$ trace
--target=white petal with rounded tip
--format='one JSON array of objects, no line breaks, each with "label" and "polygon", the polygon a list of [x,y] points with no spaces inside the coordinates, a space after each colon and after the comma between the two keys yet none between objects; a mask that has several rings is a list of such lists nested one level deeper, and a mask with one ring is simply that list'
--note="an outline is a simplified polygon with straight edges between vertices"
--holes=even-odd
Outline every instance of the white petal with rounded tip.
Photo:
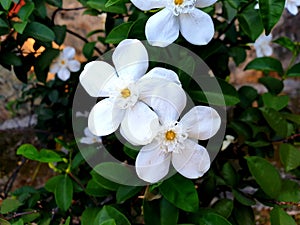
[{"label": "white petal with rounded tip", "polygon": [[94,138],[88,137],[83,137],[80,139],[80,143],[87,144],[94,144],[95,143],[93,139]]},{"label": "white petal with rounded tip", "polygon": [[129,80],[136,81],[146,73],[149,64],[148,60],[148,54],[146,49],[143,44],[139,40],[135,39],[126,39],[118,45],[113,53],[112,59],[119,77],[125,80]]},{"label": "white petal with rounded tip", "polygon": [[122,129],[122,133],[125,134],[124,138],[134,145],[138,144],[139,145],[145,145],[150,143],[156,135],[159,127],[159,121],[157,116],[145,103],[141,102],[137,102],[132,108],[128,108],[126,112],[125,116],[121,124]]},{"label": "white petal with rounded tip", "polygon": [[186,95],[183,89],[178,85],[174,83],[168,82],[164,82],[160,79],[143,79],[141,83],[139,83],[140,95],[140,99],[150,106],[157,114],[160,120],[163,124],[169,121],[176,121],[179,117],[186,105]]},{"label": "white petal with rounded tip", "polygon": [[72,47],[66,47],[63,49],[62,56],[63,58],[70,59],[74,58],[76,52],[74,48]]},{"label": "white petal with rounded tip", "polygon": [[152,9],[165,7],[167,3],[167,0],[131,0],[131,1],[135,6],[141,10],[150,10]]},{"label": "white petal with rounded tip", "polygon": [[214,25],[212,20],[210,16],[206,13],[196,8],[189,13],[179,14],[180,31],[184,38],[189,42],[195,45],[204,45],[208,43],[213,38],[214,34]]},{"label": "white petal with rounded tip", "polygon": [[119,107],[114,107],[114,105],[111,99],[103,99],[94,106],[91,111],[88,118],[88,125],[89,129],[94,135],[99,136],[103,136],[108,135],[116,131],[124,117],[125,112],[126,111],[118,108]]},{"label": "white petal with rounded tip", "polygon": [[72,72],[76,72],[80,70],[80,65],[81,65],[79,61],[75,60],[69,60],[67,63],[67,65],[68,69]]},{"label": "white petal with rounded tip", "polygon": [[267,45],[265,46],[263,46],[263,50],[264,56],[271,56],[273,52],[273,48],[271,46]]},{"label": "white petal with rounded tip", "polygon": [[216,0],[197,0],[195,6],[201,8],[207,7],[212,5],[218,1]]},{"label": "white petal with rounded tip", "polygon": [[152,183],[156,183],[168,174],[171,156],[171,154],[162,152],[159,145],[156,141],[154,141],[148,145],[144,146],[140,151],[136,159],[135,168],[136,166],[136,171],[138,176],[145,181]]},{"label": "white petal with rounded tip", "polygon": [[84,135],[87,137],[94,137],[94,134],[91,133],[88,127],[87,126],[84,130]]},{"label": "white petal with rounded tip", "polygon": [[189,138],[194,138],[200,140],[205,140],[215,135],[219,129],[221,124],[221,119],[219,115],[216,110],[210,107],[204,106],[195,106],[187,113],[186,113],[180,121],[188,133]]},{"label": "white petal with rounded tip", "polygon": [[297,15],[298,13],[298,8],[296,4],[291,3],[287,3],[285,7],[286,7],[287,10],[293,15]]},{"label": "white petal with rounded tip", "polygon": [[210,159],[209,155],[207,151],[204,147],[197,144],[197,143],[187,139],[184,144],[185,144],[185,148],[178,153],[172,153],[172,158],[171,160],[174,167],[179,173],[186,177],[191,179],[195,179],[200,177],[204,175],[204,174],[210,167]]},{"label": "white petal with rounded tip", "polygon": [[49,72],[55,74],[59,71],[60,67],[61,68],[59,63],[53,63],[50,67]]},{"label": "white petal with rounded tip", "polygon": [[159,67],[154,67],[156,68],[151,69],[146,75],[141,78],[141,80],[146,79],[164,79],[168,81],[173,82],[181,86],[181,83],[179,79],[177,74],[174,71],[167,69]]},{"label": "white petal with rounded tip", "polygon": [[154,46],[165,47],[172,43],[178,38],[179,34],[179,24],[178,17],[175,16],[169,9],[165,8],[164,9],[158,12],[149,18],[146,24],[145,29],[145,34],[147,39],[150,44]]},{"label": "white petal with rounded tip", "polygon": [[94,97],[98,97],[100,96],[105,97],[109,96],[110,92],[114,89],[119,78],[116,75],[115,70],[112,66],[105,62],[99,61],[94,61],[85,65],[84,69],[80,75],[79,79],[81,84],[88,93],[90,95]]},{"label": "white petal with rounded tip", "polygon": [[63,67],[62,69],[61,67],[57,73],[57,75],[61,80],[65,81],[69,79],[70,77],[70,72],[67,68]]}]

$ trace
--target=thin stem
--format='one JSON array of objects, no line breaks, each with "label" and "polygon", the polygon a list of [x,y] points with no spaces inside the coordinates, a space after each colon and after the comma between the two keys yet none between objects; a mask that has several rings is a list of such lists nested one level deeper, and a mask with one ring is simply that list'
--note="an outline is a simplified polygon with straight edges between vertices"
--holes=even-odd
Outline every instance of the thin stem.
[{"label": "thin stem", "polygon": [[33,214],[39,212],[37,210],[33,210],[33,211],[24,212],[20,213],[15,213],[10,217],[5,218],[5,220],[9,220],[19,217],[26,215],[28,215]]}]

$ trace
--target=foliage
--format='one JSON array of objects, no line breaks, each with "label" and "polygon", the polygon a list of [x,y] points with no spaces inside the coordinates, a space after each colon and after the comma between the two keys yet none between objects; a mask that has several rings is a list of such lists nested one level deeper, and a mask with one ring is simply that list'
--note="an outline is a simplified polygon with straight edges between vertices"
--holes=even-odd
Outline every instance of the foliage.
[{"label": "foliage", "polygon": [[[245,70],[258,70],[264,74],[258,81],[266,88],[267,93],[259,93],[253,87],[244,85],[237,90],[227,81],[230,73],[229,60],[233,59],[237,66],[245,62],[249,44],[254,42],[265,29],[266,34],[270,33],[279,20],[284,9],[284,0],[259,0],[259,9],[254,8],[256,1],[234,0],[221,0],[212,6],[204,9],[214,20],[216,35],[207,45],[196,46],[187,42],[180,36],[176,43],[190,50],[206,62],[212,70],[223,92],[221,96],[211,90],[201,90],[180,70],[167,65],[162,65],[173,70],[178,74],[184,89],[195,103],[205,105],[209,104],[225,107],[230,111],[225,134],[230,134],[236,138],[226,150],[219,153],[212,163],[209,171],[202,178],[190,180],[178,174],[158,183],[145,186],[129,186],[112,181],[100,175],[89,166],[80,152],[74,139],[72,127],[72,110],[73,100],[79,81],[79,75],[85,64],[96,59],[104,53],[97,46],[103,44],[106,53],[123,40],[129,38],[145,40],[144,30],[147,19],[156,12],[139,10],[127,0],[78,0],[82,5],[85,14],[96,16],[106,13],[105,30],[90,31],[84,38],[64,26],[55,24],[55,16],[60,11],[78,9],[63,9],[63,0],[1,0],[0,9],[0,64],[7,69],[13,71],[18,79],[24,83],[25,88],[17,104],[29,102],[38,118],[36,129],[46,131],[37,134],[41,142],[41,147],[23,143],[15,152],[26,159],[46,163],[57,174],[39,188],[25,186],[4,194],[0,212],[0,224],[22,225],[35,223],[40,225],[55,224],[110,225],[145,224],[156,225],[213,224],[224,225],[255,224],[253,206],[257,203],[272,207],[270,219],[272,225],[296,224],[295,220],[286,212],[286,208],[295,205],[299,206],[300,196],[299,182],[300,176],[300,161],[299,142],[300,116],[291,111],[289,107],[290,98],[282,92],[285,78],[300,77],[300,63],[294,63],[300,52],[300,43],[285,36],[274,40],[274,44],[285,48],[293,54],[289,64],[286,68],[279,59],[272,57],[256,58],[246,65]],[[86,42],[81,48],[86,60],[82,63],[80,71],[71,73],[71,78],[64,82],[58,78],[47,80],[50,65],[59,54],[58,46],[62,46],[68,32],[79,37]],[[121,146],[114,134],[102,139],[109,152],[122,161],[132,163],[136,157],[136,153],[129,146]],[[22,47],[28,39],[34,40],[33,52],[24,52]],[[97,41],[89,42],[87,37],[97,35]],[[48,15],[49,6],[56,9],[52,15]],[[151,68],[162,64],[151,62]],[[92,145],[85,149],[92,151],[96,148]],[[216,6],[220,9],[216,16],[215,11]],[[65,151],[56,151],[57,146]],[[220,145],[214,150],[219,152]]]}]

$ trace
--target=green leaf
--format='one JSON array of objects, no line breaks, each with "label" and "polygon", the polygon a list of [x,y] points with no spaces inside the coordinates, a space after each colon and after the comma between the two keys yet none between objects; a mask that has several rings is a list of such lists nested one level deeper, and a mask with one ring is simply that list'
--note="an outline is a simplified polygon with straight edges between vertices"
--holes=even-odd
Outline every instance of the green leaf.
[{"label": "green leaf", "polygon": [[25,157],[26,158],[33,160],[37,160],[39,156],[39,152],[38,151],[33,145],[29,144],[25,144],[21,145],[17,150],[17,153],[15,154],[20,155],[21,155]]},{"label": "green leaf", "polygon": [[246,57],[246,52],[244,48],[240,47],[233,47],[229,48],[229,54],[233,59],[235,63],[237,66],[243,62],[245,61]]},{"label": "green leaf", "polygon": [[95,219],[95,224],[101,224],[101,223],[106,221],[110,219],[114,219],[117,225],[118,224],[127,225],[131,225],[127,218],[126,218],[124,214],[121,213],[121,212],[114,208],[115,207],[105,205],[97,215]]},{"label": "green leaf", "polygon": [[66,29],[67,31],[66,25],[55,25],[57,26],[53,26],[52,29],[55,34],[55,38],[54,41],[59,45],[63,44],[64,41],[66,36]]},{"label": "green leaf", "polygon": [[45,163],[55,162],[59,162],[63,160],[60,155],[55,152],[52,150],[45,149],[41,149],[39,153],[39,155],[37,161]]},{"label": "green leaf", "polygon": [[239,202],[234,202],[234,207],[233,211],[232,216],[234,219],[234,221],[237,222],[233,224],[240,225],[254,225],[255,223],[255,219],[253,210],[250,206],[246,206],[238,203]]},{"label": "green leaf", "polygon": [[1,53],[0,58],[0,63],[3,63],[7,65],[20,66],[22,65],[22,60],[18,56],[11,52],[6,52],[4,53],[5,52]]},{"label": "green leaf", "polygon": [[277,207],[274,207],[270,213],[270,217],[271,225],[297,225],[293,218],[289,215],[282,209],[276,206]]},{"label": "green leaf", "polygon": [[59,8],[62,8],[63,4],[62,6],[62,0],[46,0],[47,3],[51,5],[55,6]]},{"label": "green leaf", "polygon": [[[242,13],[237,15],[238,20],[240,24],[240,26],[244,33],[254,42],[263,31],[263,27],[261,19],[259,13],[255,10],[254,9],[254,4],[250,4],[250,5],[246,7],[246,8]],[[255,26],[252,25],[256,24],[255,25]]]},{"label": "green leaf", "polygon": [[233,208],[233,201],[229,199],[221,199],[217,201],[212,207],[216,213],[217,213],[225,218],[227,218],[231,215]]},{"label": "green leaf", "polygon": [[265,147],[271,145],[271,143],[267,141],[263,140],[259,140],[255,141],[251,142],[253,141],[245,141],[245,145],[246,144],[252,147],[257,148]]},{"label": "green leaf", "polygon": [[64,175],[60,175],[52,177],[50,179],[49,178],[45,184],[45,189],[50,192],[54,193],[57,185],[58,183],[62,178],[60,178]]},{"label": "green leaf", "polygon": [[100,208],[86,208],[83,212],[81,216],[81,225],[94,225],[94,222],[96,217],[100,210]]},{"label": "green leaf", "polygon": [[282,65],[280,61],[274,58],[268,57],[259,57],[261,58],[256,58],[250,62],[246,65],[245,70],[254,69],[254,70],[258,70],[266,72],[274,71],[278,73],[279,75],[283,75],[283,69]]},{"label": "green leaf", "polygon": [[96,42],[89,42],[85,44],[84,44],[82,52],[83,52],[84,56],[88,59],[89,59],[93,56],[94,50],[94,49]]},{"label": "green leaf", "polygon": [[222,176],[226,183],[227,184],[232,187],[235,187],[237,184],[238,183],[237,174],[235,170],[232,165],[228,162],[226,162],[223,166],[221,172]]},{"label": "green leaf", "polygon": [[28,18],[32,13],[35,7],[34,3],[32,2],[27,2],[26,4],[22,6],[17,14],[22,21],[27,21]]},{"label": "green leaf", "polygon": [[262,95],[262,99],[265,106],[271,108],[276,109],[274,110],[279,111],[287,106],[289,101],[289,96],[275,96],[270,93],[265,93]]},{"label": "green leaf", "polygon": [[97,173],[95,169],[98,166],[96,166],[92,172],[91,170],[91,174],[94,181],[100,186],[107,190],[113,191],[117,191],[117,190],[119,186],[120,185],[116,183],[110,180],[109,180]]},{"label": "green leaf", "polygon": [[145,198],[143,202],[144,216],[145,224],[166,225],[172,225],[177,224],[179,213],[178,214],[178,209],[164,198],[157,200],[147,201]]},{"label": "green leaf", "polygon": [[253,199],[245,195],[239,191],[237,190],[233,190],[232,192],[234,196],[235,199],[240,203],[246,206],[252,206],[256,204],[256,201]]},{"label": "green leaf", "polygon": [[101,197],[107,196],[111,193],[109,191],[101,186],[93,180],[90,180],[87,185],[85,190],[87,194],[92,195],[90,196]]},{"label": "green leaf", "polygon": [[19,200],[15,199],[6,199],[2,201],[0,213],[3,214],[5,214],[13,212],[17,210],[22,204]]},{"label": "green leaf", "polygon": [[299,202],[300,200],[300,192],[299,185],[298,183],[291,180],[283,180],[282,185],[281,191],[278,197],[277,198],[278,201],[289,202]]},{"label": "green leaf", "polygon": [[284,47],[292,52],[294,52],[296,48],[296,46],[294,42],[290,39],[287,37],[281,37],[275,40],[273,40],[273,42],[278,44],[282,46],[283,47]]},{"label": "green leaf", "polygon": [[24,30],[28,23],[29,22],[26,21],[22,22],[14,22],[12,23],[13,25],[13,29],[14,27],[15,31],[21,34],[22,34]]},{"label": "green leaf", "polygon": [[61,175],[57,181],[58,182],[56,186],[54,194],[55,194],[55,200],[58,207],[64,211],[68,211],[66,210],[71,206],[73,195],[73,185],[71,179],[66,175]]},{"label": "green leaf", "polygon": [[287,113],[283,112],[282,114],[284,118],[297,124],[300,125],[300,115],[293,114],[291,113]]},{"label": "green leaf", "polygon": [[[121,3],[121,4],[125,2],[124,0],[108,0],[105,5],[105,7],[109,7],[116,4]],[[128,2],[127,0],[126,2]]]},{"label": "green leaf", "polygon": [[[217,79],[219,84],[222,91],[222,93],[218,92],[214,90],[208,91],[200,91],[192,90],[188,91],[189,96],[194,100],[200,102],[202,102],[214,105],[219,105],[224,106],[224,104],[227,106],[236,105],[240,100],[238,94],[236,90],[232,85],[225,81],[221,79]],[[209,78],[207,81],[208,82],[209,82]],[[206,82],[206,81],[202,81],[205,82]]]},{"label": "green leaf", "polygon": [[1,4],[4,10],[8,11],[12,2],[12,0],[1,0]]},{"label": "green leaf", "polygon": [[268,123],[271,128],[280,136],[282,137],[286,137],[288,133],[288,124],[284,117],[278,112],[275,110],[271,108],[268,108],[264,107],[259,109],[262,111],[264,117]]},{"label": "green leaf", "polygon": [[55,35],[53,31],[45,25],[38,22],[33,21],[33,22],[28,23],[23,33],[33,38],[42,42],[50,42],[54,40],[55,39]]},{"label": "green leaf", "polygon": [[177,207],[188,212],[194,212],[198,210],[199,201],[197,192],[192,181],[178,174],[175,174],[175,175],[168,179],[164,181],[163,182],[159,187],[159,189],[161,193],[168,201],[172,203]]},{"label": "green leaf", "polygon": [[279,151],[280,155],[280,159],[283,164],[285,169],[287,172],[291,170],[296,169],[299,165],[300,167],[300,150],[296,148],[292,145],[290,144],[284,143],[280,145]]},{"label": "green leaf", "polygon": [[280,18],[284,9],[285,3],[285,1],[281,0],[259,0],[259,7],[260,15],[262,19],[263,24],[265,29],[266,35],[267,35],[271,32],[272,28],[276,25]]},{"label": "green leaf", "polygon": [[9,223],[9,222],[5,220],[0,218],[0,224],[3,225],[11,225],[11,223]]},{"label": "green leaf", "polygon": [[115,4],[109,7],[105,7],[106,1],[107,0],[90,0],[86,2],[89,7],[106,12],[116,13],[121,14],[127,13],[127,9],[124,3],[120,4]]},{"label": "green leaf", "polygon": [[244,108],[250,107],[255,99],[257,98],[258,94],[257,90],[255,88],[248,86],[241,86],[243,87],[239,88],[238,92],[240,100],[239,104]]},{"label": "green leaf", "polygon": [[300,77],[300,63],[298,63],[294,65],[287,71],[287,76],[290,77]]},{"label": "green leaf", "polygon": [[68,216],[68,217],[64,224],[62,225],[69,225],[70,223],[70,216]]},{"label": "green leaf", "polygon": [[107,36],[105,40],[106,43],[118,44],[119,43],[123,40],[127,38],[128,38],[129,33],[131,28],[133,24],[133,22],[125,22],[127,23],[123,23],[118,26],[113,28],[109,34]]},{"label": "green leaf", "polygon": [[113,219],[109,219],[105,221],[100,224],[101,225],[117,225],[115,220]]},{"label": "green leaf", "polygon": [[123,202],[137,194],[137,193],[141,191],[142,187],[140,186],[122,186],[124,185],[120,186],[119,187],[116,193],[117,204],[118,203],[123,203]]},{"label": "green leaf", "polygon": [[270,77],[263,77],[259,79],[259,83],[263,84],[268,90],[271,93],[275,95],[279,94],[283,89],[284,86],[283,81],[276,78]]},{"label": "green leaf", "polygon": [[225,218],[220,215],[219,215],[215,213],[205,213],[199,220],[200,223],[198,224],[213,225],[231,225],[231,223]]},{"label": "green leaf", "polygon": [[265,193],[269,196],[273,198],[275,198],[279,195],[281,188],[281,178],[278,172],[272,164],[266,160],[260,157],[256,156],[252,156],[250,157],[246,157],[247,163],[250,171],[256,181]]}]

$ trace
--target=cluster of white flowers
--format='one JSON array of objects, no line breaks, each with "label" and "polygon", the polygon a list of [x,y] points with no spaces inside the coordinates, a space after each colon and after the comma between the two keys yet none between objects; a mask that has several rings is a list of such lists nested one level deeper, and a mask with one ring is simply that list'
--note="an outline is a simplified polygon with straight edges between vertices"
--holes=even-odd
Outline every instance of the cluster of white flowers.
[{"label": "cluster of white flowers", "polygon": [[188,178],[197,178],[203,175],[210,167],[210,158],[206,149],[198,144],[198,140],[208,139],[215,135],[221,125],[221,120],[216,110],[206,106],[195,106],[179,121],[177,121],[186,104],[186,96],[176,73],[170,70],[158,67],[151,69],[148,73],[148,54],[142,43],[135,39],[126,39],[119,44],[112,55],[114,66],[102,61],[94,61],[87,64],[80,76],[80,83],[91,96],[104,98],[92,108],[88,118],[88,127],[92,134],[98,136],[108,135],[114,132],[120,127],[120,131],[123,137],[133,145],[142,146],[136,160],[136,171],[138,176],[145,181],[152,183],[159,181],[167,175],[169,171],[170,162],[179,173]]}]

